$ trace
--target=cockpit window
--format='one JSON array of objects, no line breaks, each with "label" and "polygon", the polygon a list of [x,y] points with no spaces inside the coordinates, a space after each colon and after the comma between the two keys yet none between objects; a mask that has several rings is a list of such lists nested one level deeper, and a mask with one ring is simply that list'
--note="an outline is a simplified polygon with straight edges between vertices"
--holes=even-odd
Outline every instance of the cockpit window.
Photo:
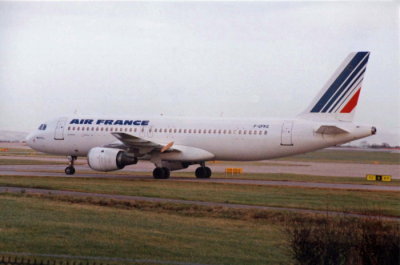
[{"label": "cockpit window", "polygon": [[41,130],[46,130],[47,125],[45,124],[41,124],[38,129]]}]

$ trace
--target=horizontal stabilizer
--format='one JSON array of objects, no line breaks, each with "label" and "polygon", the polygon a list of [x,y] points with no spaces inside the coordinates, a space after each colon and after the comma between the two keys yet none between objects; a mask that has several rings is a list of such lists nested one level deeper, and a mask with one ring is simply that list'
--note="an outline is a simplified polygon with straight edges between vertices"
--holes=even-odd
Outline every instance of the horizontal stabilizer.
[{"label": "horizontal stabilizer", "polygon": [[316,133],[323,134],[328,134],[333,135],[340,134],[349,133],[348,131],[343,129],[336,126],[328,125],[323,125],[319,127],[317,131],[316,129]]}]

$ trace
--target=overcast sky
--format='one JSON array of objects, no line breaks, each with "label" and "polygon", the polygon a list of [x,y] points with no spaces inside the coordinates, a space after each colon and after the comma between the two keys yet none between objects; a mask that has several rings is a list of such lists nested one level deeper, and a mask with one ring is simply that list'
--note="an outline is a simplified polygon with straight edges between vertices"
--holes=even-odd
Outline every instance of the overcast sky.
[{"label": "overcast sky", "polygon": [[305,109],[322,86],[350,51],[371,50],[370,58],[355,118],[357,122],[400,131],[400,103],[399,4],[395,2],[362,2],[212,2],[95,2],[0,2],[0,130],[32,131],[43,121],[76,112],[80,114],[92,114],[121,115],[134,117],[155,116],[162,113],[166,116],[291,117]]}]

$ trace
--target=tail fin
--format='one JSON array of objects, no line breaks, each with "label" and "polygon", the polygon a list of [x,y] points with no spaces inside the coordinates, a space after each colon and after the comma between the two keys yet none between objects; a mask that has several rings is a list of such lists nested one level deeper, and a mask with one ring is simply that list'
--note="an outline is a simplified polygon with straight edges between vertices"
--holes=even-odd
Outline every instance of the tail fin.
[{"label": "tail fin", "polygon": [[333,75],[324,86],[316,97],[305,111],[299,115],[300,117],[321,120],[329,120],[352,121],[355,111],[361,89],[361,87],[370,53],[368,52],[355,52],[349,54]]}]

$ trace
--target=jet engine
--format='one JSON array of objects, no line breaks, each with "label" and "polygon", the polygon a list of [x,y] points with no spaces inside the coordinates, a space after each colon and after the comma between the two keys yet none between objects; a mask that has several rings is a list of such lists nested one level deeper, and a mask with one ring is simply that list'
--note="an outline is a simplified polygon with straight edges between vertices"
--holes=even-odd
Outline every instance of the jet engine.
[{"label": "jet engine", "polygon": [[107,172],[105,171],[110,171],[122,169],[127,165],[136,164],[138,160],[133,154],[130,154],[125,151],[111,148],[95,147],[90,150],[87,156],[87,160],[89,165],[93,170],[102,171]]}]

